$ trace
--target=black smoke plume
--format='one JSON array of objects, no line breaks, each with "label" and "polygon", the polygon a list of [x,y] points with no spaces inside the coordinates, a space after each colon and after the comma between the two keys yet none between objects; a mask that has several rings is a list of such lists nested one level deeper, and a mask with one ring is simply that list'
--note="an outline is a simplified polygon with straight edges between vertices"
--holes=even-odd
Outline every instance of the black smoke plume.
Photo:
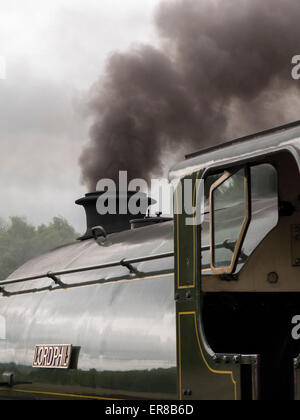
[{"label": "black smoke plume", "polygon": [[155,12],[155,24],[160,47],[140,45],[125,53],[115,53],[109,59],[105,73],[90,91],[89,111],[94,120],[90,132],[90,142],[83,152],[80,160],[83,182],[93,191],[98,180],[102,178],[118,179],[119,170],[127,170],[130,178],[148,178],[162,173],[163,158],[170,162],[179,152],[183,154],[236,137],[284,123],[297,118],[299,102],[297,96],[300,83],[291,78],[292,56],[300,53],[300,13],[299,0],[169,0],[161,3]]}]

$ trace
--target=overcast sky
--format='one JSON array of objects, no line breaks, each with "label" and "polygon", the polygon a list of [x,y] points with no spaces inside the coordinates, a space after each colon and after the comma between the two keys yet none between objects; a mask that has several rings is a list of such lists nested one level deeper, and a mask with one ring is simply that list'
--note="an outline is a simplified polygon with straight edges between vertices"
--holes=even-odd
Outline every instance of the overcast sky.
[{"label": "overcast sky", "polygon": [[1,200],[0,217],[7,219],[11,215],[26,216],[28,221],[35,224],[50,221],[53,216],[60,215],[67,218],[79,231],[83,231],[85,226],[83,210],[74,205],[74,201],[86,192],[86,188],[80,185],[80,171],[78,159],[84,145],[88,140],[88,121],[83,117],[82,106],[87,90],[102,75],[107,57],[114,51],[126,51],[130,45],[139,42],[156,43],[152,22],[153,11],[160,0],[0,0],[0,56],[5,57],[7,79],[0,81],[0,184]]}]

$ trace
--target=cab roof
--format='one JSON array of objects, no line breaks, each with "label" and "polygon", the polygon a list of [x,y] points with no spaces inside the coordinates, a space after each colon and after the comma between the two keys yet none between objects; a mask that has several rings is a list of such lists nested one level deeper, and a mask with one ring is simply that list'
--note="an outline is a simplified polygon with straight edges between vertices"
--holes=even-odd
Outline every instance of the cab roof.
[{"label": "cab roof", "polygon": [[182,178],[197,171],[211,167],[225,165],[231,163],[244,162],[258,156],[262,156],[283,150],[288,150],[294,155],[300,170],[300,120],[292,123],[254,134],[214,146],[186,156],[186,160],[174,166],[170,171],[169,176],[170,180]]}]

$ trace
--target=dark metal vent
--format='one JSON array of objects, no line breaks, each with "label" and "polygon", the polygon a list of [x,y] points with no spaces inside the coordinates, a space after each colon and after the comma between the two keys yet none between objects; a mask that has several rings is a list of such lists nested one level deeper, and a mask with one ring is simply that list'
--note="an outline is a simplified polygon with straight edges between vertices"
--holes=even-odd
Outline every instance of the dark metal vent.
[{"label": "dark metal vent", "polygon": [[159,212],[156,216],[156,217],[147,216],[143,218],[135,219],[134,219],[130,221],[132,230],[151,225],[163,223],[174,220],[170,217],[163,217]]},{"label": "dark metal vent", "polygon": [[[92,228],[98,226],[102,226],[108,234],[130,230],[131,226],[130,222],[133,217],[143,219],[147,213],[148,207],[152,204],[154,204],[154,200],[148,198],[146,194],[139,192],[140,193],[133,192],[110,194],[102,192],[96,192],[87,194],[82,198],[76,201],[76,204],[83,206],[85,210],[87,223],[87,232],[78,240],[84,240],[93,238]],[[128,213],[124,214],[120,214],[119,208],[121,199],[128,205],[129,200],[138,193],[138,204],[141,210],[138,214],[134,216]],[[97,202],[103,198],[103,203],[106,207],[109,199],[115,199],[116,207],[116,214],[108,214],[102,215],[97,212]]]}]

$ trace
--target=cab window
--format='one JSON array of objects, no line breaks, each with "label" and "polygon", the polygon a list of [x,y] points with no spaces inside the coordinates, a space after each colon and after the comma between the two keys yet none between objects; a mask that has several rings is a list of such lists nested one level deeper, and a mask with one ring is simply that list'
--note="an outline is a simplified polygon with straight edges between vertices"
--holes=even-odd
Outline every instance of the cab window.
[{"label": "cab window", "polygon": [[233,173],[227,172],[218,180],[212,186],[210,192],[210,222],[211,256],[211,268],[216,272],[224,273],[233,271],[233,267],[243,239],[243,236],[248,226],[249,220],[249,189],[247,171],[245,167]]},{"label": "cab window", "polygon": [[211,175],[205,181],[205,209],[204,222],[202,226],[202,253],[203,269],[214,274],[235,273],[239,271],[256,248],[268,234],[277,224],[279,219],[278,202],[278,182],[276,169],[271,164],[260,164],[262,165],[247,166]]}]

